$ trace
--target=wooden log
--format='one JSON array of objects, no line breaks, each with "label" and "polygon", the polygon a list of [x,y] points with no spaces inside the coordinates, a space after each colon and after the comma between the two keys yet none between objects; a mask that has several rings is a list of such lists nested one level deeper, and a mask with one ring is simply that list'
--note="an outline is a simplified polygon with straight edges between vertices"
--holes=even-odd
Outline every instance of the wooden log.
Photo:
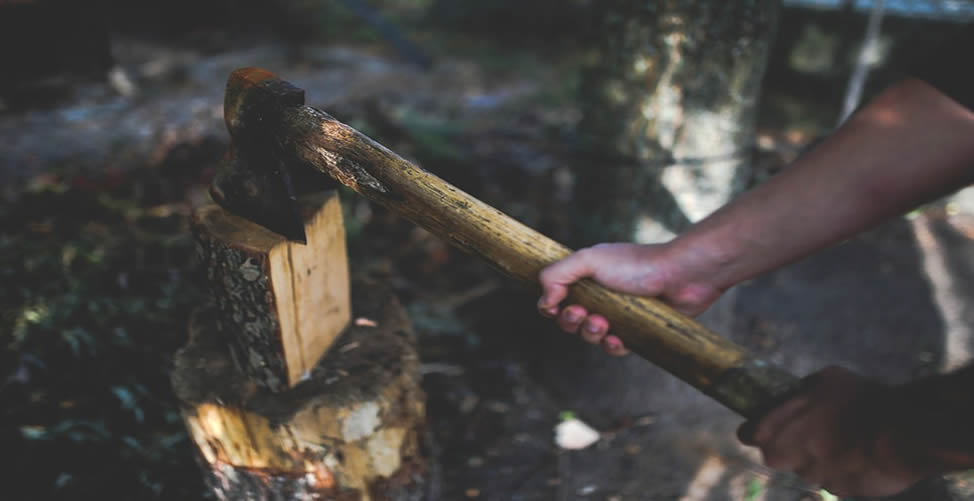
[{"label": "wooden log", "polygon": [[349,280],[343,221],[337,192],[330,190],[302,198],[300,205],[305,218],[306,245],[294,242],[212,204],[203,205],[194,212],[192,227],[196,239],[198,259],[206,271],[206,279],[217,308],[216,325],[229,345],[237,363],[259,387],[279,391],[292,387],[307,376],[350,319]]},{"label": "wooden log", "polygon": [[421,448],[425,419],[424,395],[421,389],[414,334],[404,309],[387,289],[358,283],[354,288],[353,307],[357,316],[372,320],[348,326],[337,344],[312,371],[310,377],[293,389],[277,393],[256,387],[236,365],[216,329],[219,313],[213,305],[199,309],[191,319],[189,343],[175,355],[172,384],[209,485],[220,500],[322,500],[403,501],[424,499],[426,465]]},{"label": "wooden log", "polygon": [[[570,249],[519,222],[397,155],[380,144],[324,112],[307,105],[281,108],[279,123],[265,131],[276,138],[278,148],[371,200],[401,215],[465,251],[481,257],[509,276],[534,285],[542,268],[570,255]],[[608,289],[588,278],[572,286],[567,304],[579,304],[606,316],[612,324],[613,330],[633,352],[682,379],[743,416],[751,418],[761,415],[797,389],[800,381],[786,371],[755,357],[742,347],[655,299],[622,294]],[[237,76],[231,76],[229,87],[233,87]]]}]

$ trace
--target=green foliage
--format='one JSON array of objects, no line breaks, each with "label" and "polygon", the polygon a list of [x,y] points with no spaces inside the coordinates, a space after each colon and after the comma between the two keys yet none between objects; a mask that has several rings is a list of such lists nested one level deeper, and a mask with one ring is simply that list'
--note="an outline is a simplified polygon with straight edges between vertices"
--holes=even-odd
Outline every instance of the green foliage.
[{"label": "green foliage", "polygon": [[755,478],[751,478],[747,485],[745,495],[745,501],[756,501],[760,497],[764,490],[764,485],[758,478],[754,477]]},{"label": "green foliage", "polygon": [[[332,42],[336,41],[366,43],[380,43],[385,41],[379,32],[357,13],[352,10],[343,1],[325,2],[313,0],[289,0],[276,3],[272,8],[276,13],[277,22],[276,31],[284,38],[316,42]],[[432,0],[387,0],[364,2],[374,14],[396,26],[405,33],[412,34],[411,26],[417,24],[421,18],[425,16]]]},{"label": "green foliage", "polygon": [[436,163],[461,163],[469,160],[469,153],[459,146],[458,139],[464,128],[464,124],[440,118],[408,111],[404,111],[396,118],[403,130],[409,131],[410,139],[416,149],[427,162]]},{"label": "green foliage", "polygon": [[840,501],[840,498],[834,495],[823,489],[819,490],[819,496],[822,501]]},{"label": "green foliage", "polygon": [[427,18],[443,29],[450,29],[466,32],[477,32],[491,35],[496,43],[501,43],[529,39],[544,39],[548,42],[568,41],[575,42],[588,31],[592,12],[591,2],[583,0],[537,0],[529,2],[513,0],[495,0],[488,2],[467,2],[460,0],[436,0],[428,10]]},{"label": "green foliage", "polygon": [[472,345],[478,342],[474,337],[469,337],[470,331],[467,325],[454,312],[439,310],[434,305],[423,302],[416,302],[407,306],[411,321],[417,330],[436,335],[442,334],[451,335],[460,333],[468,336],[468,340]]},{"label": "green foliage", "polygon": [[193,499],[202,496],[201,480],[167,379],[171,355],[185,341],[185,323],[192,307],[202,299],[197,287],[187,277],[193,259],[183,203],[165,199],[159,193],[184,193],[174,185],[160,190],[160,184],[177,182],[146,174],[119,178],[108,176],[81,181],[68,176],[44,176],[34,180],[17,200],[0,205],[0,347],[0,429],[16,430],[4,444],[4,454],[18,459],[8,474],[4,498],[19,499],[30,488],[30,499],[66,498],[137,499]]}]

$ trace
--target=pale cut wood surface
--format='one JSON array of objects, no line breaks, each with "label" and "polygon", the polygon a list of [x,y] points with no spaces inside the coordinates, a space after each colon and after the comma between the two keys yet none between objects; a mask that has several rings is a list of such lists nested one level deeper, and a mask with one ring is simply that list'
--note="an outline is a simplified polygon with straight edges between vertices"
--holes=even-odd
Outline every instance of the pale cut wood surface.
[{"label": "pale cut wood surface", "polygon": [[306,245],[294,242],[212,204],[203,205],[194,212],[193,229],[197,239],[199,259],[207,273],[207,281],[220,311],[219,325],[237,360],[261,387],[278,391],[297,385],[312,369],[350,320],[349,276],[342,215],[337,193],[333,190],[303,198],[301,204],[305,219]]},{"label": "pale cut wood surface", "polygon": [[[536,285],[541,269],[571,254],[569,249],[409,162],[359,132],[317,109],[304,106],[283,110],[283,125],[278,131],[279,144],[305,162],[372,200],[392,210],[461,248],[483,258],[511,277]],[[797,380],[786,372],[755,359],[739,346],[656,300],[615,293],[590,280],[584,280],[573,286],[569,300],[603,314],[611,321],[614,330],[632,351],[710,395],[733,410],[747,417],[759,416],[770,403],[793,390]]]},{"label": "pale cut wood surface", "polygon": [[425,425],[425,398],[421,388],[414,336],[407,315],[394,296],[384,287],[356,284],[355,302],[356,315],[370,318],[376,326],[351,325],[306,381],[294,389],[276,392],[257,388],[233,362],[229,351],[216,330],[217,311],[210,305],[195,311],[190,326],[190,341],[175,356],[172,382],[189,435],[195,445],[207,483],[219,499],[283,500],[340,499],[375,501],[424,499],[426,460],[421,449]]},{"label": "pale cut wood surface", "polygon": [[[534,284],[542,268],[570,254],[569,249],[518,222],[411,163],[324,112],[307,106],[289,105],[286,98],[295,88],[256,68],[244,68],[233,72],[227,84],[228,106],[240,109],[227,111],[227,116],[239,116],[239,111],[269,103],[278,103],[271,109],[264,108],[258,137],[272,145],[293,172],[302,170],[294,162],[303,163],[401,215],[463,249],[481,257],[510,276]],[[569,300],[605,315],[612,323],[614,332],[636,353],[681,378],[742,415],[754,418],[795,387],[797,380],[781,370],[751,356],[744,349],[655,300],[614,293],[587,279],[573,286]],[[255,86],[253,76],[260,75],[260,82]]]}]

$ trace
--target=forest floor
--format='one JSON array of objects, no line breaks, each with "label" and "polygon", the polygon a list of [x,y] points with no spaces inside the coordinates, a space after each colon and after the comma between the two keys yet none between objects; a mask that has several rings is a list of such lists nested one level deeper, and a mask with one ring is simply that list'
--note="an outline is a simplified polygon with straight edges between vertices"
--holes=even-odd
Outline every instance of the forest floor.
[{"label": "forest floor", "polygon": [[[0,283],[0,332],[5,333],[0,359],[0,448],[16,462],[5,469],[3,499],[201,499],[207,497],[167,380],[172,354],[186,339],[186,319],[203,294],[194,269],[187,219],[193,205],[206,197],[206,185],[227,144],[221,105],[226,75],[240,66],[264,66],[306,90],[308,101],[526,223],[558,237],[569,231],[571,132],[580,115],[572,97],[577,80],[571,63],[544,52],[503,54],[467,47],[468,56],[441,60],[424,73],[367,48],[290,49],[275,45],[211,54],[131,42],[116,54],[136,91],[127,97],[102,84],[82,87],[71,100],[55,108],[0,115]],[[831,498],[786,475],[773,474],[733,438],[739,418],[640,359],[601,360],[535,314],[535,293],[510,284],[493,270],[369,203],[343,192],[353,273],[390,283],[407,306],[419,333],[435,465],[429,499],[790,501]],[[974,348],[974,205],[962,195],[898,219],[793,266],[739,286],[702,319],[715,329],[800,375],[836,363],[893,383],[931,373],[963,360]],[[811,139],[816,131],[767,120],[761,123],[763,168],[773,171]],[[554,441],[554,427],[569,413],[599,429],[602,439],[586,450],[562,451]],[[974,475],[960,474],[896,499],[974,499]],[[637,405],[613,409],[622,400]]]}]

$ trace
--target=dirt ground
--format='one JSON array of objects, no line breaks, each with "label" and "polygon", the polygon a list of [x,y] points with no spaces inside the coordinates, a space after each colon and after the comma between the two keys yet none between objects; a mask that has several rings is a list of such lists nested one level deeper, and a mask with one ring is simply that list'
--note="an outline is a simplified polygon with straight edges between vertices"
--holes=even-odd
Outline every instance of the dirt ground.
[{"label": "dirt ground", "polygon": [[[570,129],[579,116],[568,100],[557,62],[540,53],[495,66],[461,59],[443,60],[425,74],[363,48],[321,48],[294,54],[276,45],[214,55],[168,51],[133,43],[119,55],[138,91],[127,98],[103,85],[82,89],[71,103],[52,109],[0,116],[0,173],[5,181],[3,221],[25,225],[3,237],[6,280],[43,280],[25,253],[48,248],[62,262],[67,245],[55,234],[79,200],[98,210],[90,219],[103,222],[72,238],[97,240],[119,225],[136,229],[122,234],[146,252],[141,261],[120,258],[116,267],[85,277],[92,282],[158,281],[182,292],[194,289],[182,225],[190,203],[200,197],[226,142],[220,110],[225,77],[237,66],[265,66],[307,91],[308,100],[529,224],[558,236],[569,224],[559,216],[567,202]],[[754,451],[738,445],[733,435],[740,419],[641,359],[608,360],[556,331],[533,311],[535,293],[507,283],[490,269],[363,201],[346,198],[353,272],[390,283],[408,307],[419,332],[432,445],[431,500],[680,500],[791,501],[829,498],[794,479],[762,468]],[[964,195],[892,222],[802,262],[739,286],[702,318],[710,326],[799,375],[836,363],[893,383],[928,374],[962,362],[974,349],[974,206]],[[205,497],[178,419],[161,419],[153,430],[152,414],[166,415],[173,402],[165,387],[166,354],[144,359],[153,374],[119,387],[147,386],[154,397],[115,391],[110,405],[84,405],[85,395],[55,402],[54,395],[105,389],[62,387],[64,375],[54,374],[54,355],[29,341],[12,341],[3,359],[6,381],[0,388],[6,442],[22,462],[8,479],[13,497],[31,480],[50,486],[50,498],[200,498]],[[136,345],[170,351],[182,342],[179,321],[191,306],[192,293],[152,311],[167,317],[129,334]],[[133,444],[120,437],[118,413],[131,414],[136,407],[148,416],[123,426],[144,451],[163,428],[171,437],[149,453],[138,452],[128,474],[149,480],[100,485],[95,480],[110,477],[96,466],[78,467],[83,458],[103,458],[103,468],[115,468],[132,458],[114,451]],[[555,446],[553,429],[568,410],[600,431],[602,439],[587,450],[565,451]],[[974,499],[974,476],[965,474],[926,484],[896,500]],[[4,324],[25,325],[21,338],[51,327],[15,310],[37,302],[8,291]],[[101,424],[103,435],[55,435],[53,412]],[[76,351],[78,371],[96,372],[97,355]],[[46,458],[63,446],[73,451],[49,467]],[[170,238],[163,253],[146,234]],[[105,326],[94,326],[90,345],[97,346]],[[94,383],[112,385],[118,374],[98,376]],[[45,217],[35,221],[37,205],[46,207]],[[128,357],[130,350],[107,351]],[[72,319],[57,327],[70,330]]]}]

